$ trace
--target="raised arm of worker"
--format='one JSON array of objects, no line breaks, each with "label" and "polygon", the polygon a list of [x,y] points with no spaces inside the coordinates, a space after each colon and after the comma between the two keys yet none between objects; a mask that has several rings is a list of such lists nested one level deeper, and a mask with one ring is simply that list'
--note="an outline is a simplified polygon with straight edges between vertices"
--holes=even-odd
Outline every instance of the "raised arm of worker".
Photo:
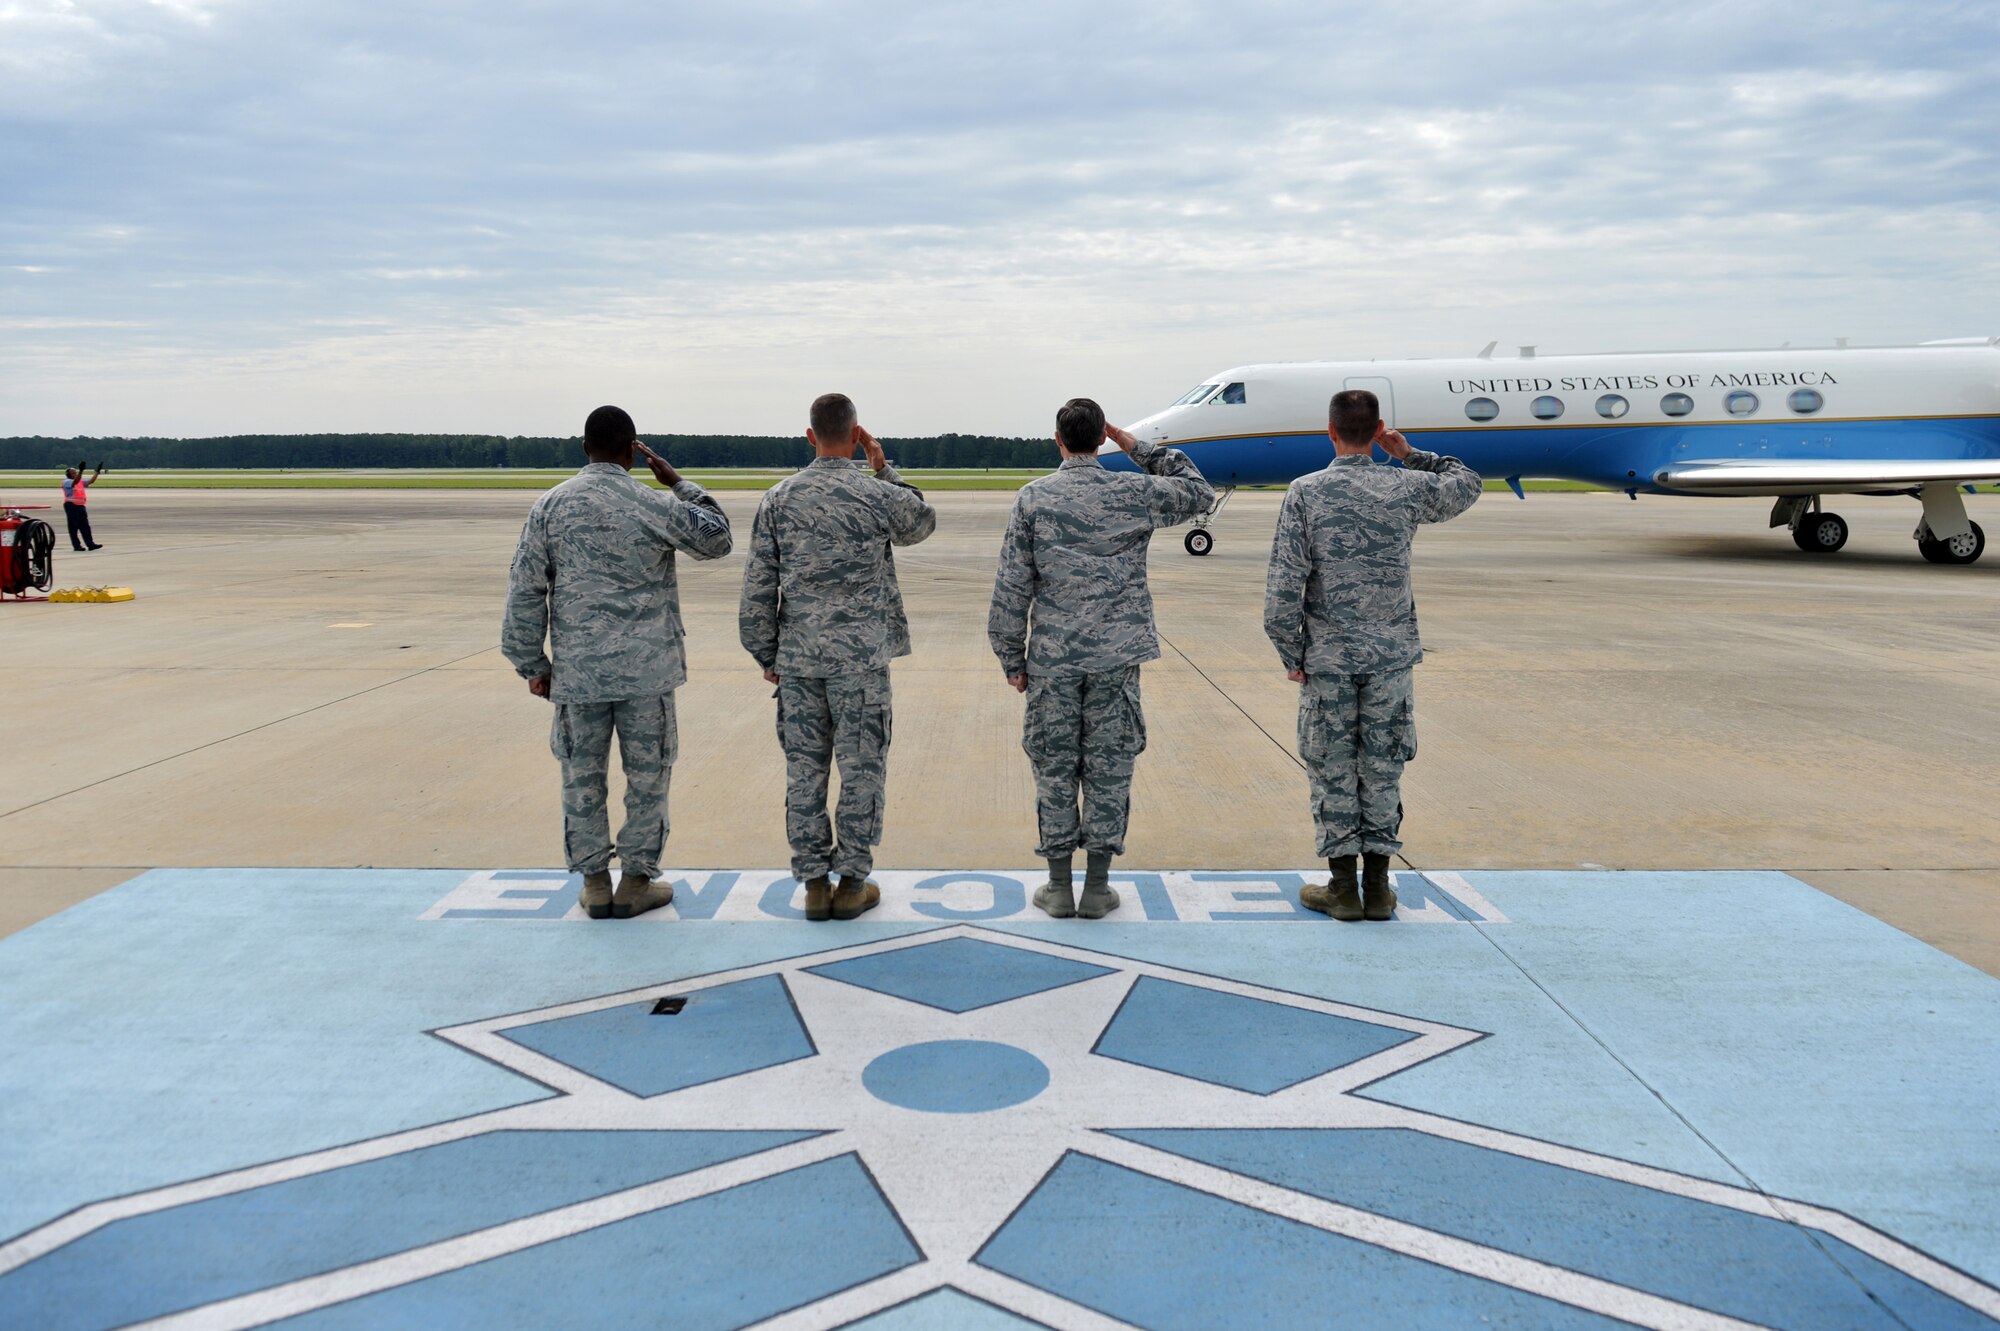
[{"label": "raised arm of worker", "polygon": [[1181,451],[1157,446],[1140,440],[1122,428],[1107,424],[1105,436],[1123,450],[1141,470],[1149,474],[1155,482],[1147,487],[1149,517],[1156,528],[1174,525],[1204,513],[1213,507],[1216,496],[1214,488],[1201,474],[1193,462]]},{"label": "raised arm of worker", "polygon": [[1455,457],[1428,452],[1412,446],[1401,432],[1388,429],[1385,423],[1378,431],[1376,441],[1389,456],[1403,463],[1406,469],[1424,476],[1427,486],[1418,508],[1418,520],[1422,523],[1439,523],[1457,516],[1467,510],[1483,493],[1483,482],[1479,474]]},{"label": "raised arm of worker", "polygon": [[1277,651],[1288,678],[1297,683],[1305,683],[1304,595],[1311,571],[1311,551],[1305,527],[1302,503],[1295,482],[1282,503],[1268,566],[1264,613],[1264,629]]},{"label": "raised arm of worker", "polygon": [[989,614],[988,637],[1008,683],[1021,693],[1027,690],[1026,648],[1029,618],[1036,583],[1032,518],[1025,498],[1015,503],[1003,540]]},{"label": "raised arm of worker", "polygon": [[892,502],[890,513],[890,536],[892,545],[914,545],[928,538],[935,531],[936,519],[935,510],[925,501],[921,490],[905,481],[888,461],[878,440],[864,428],[856,424],[855,431],[869,466],[876,477],[897,487],[899,492]]},{"label": "raised arm of worker", "polygon": [[641,442],[635,445],[651,472],[670,493],[646,496],[654,502],[647,509],[648,528],[659,538],[700,561],[726,556],[732,548],[732,534],[729,519],[714,499],[700,485],[685,478],[669,463]]},{"label": "raised arm of worker", "polygon": [[549,621],[549,593],[552,585],[553,573],[544,512],[536,507],[525,523],[510,571],[501,638],[502,653],[538,697],[549,697],[551,662],[545,650]]},{"label": "raised arm of worker", "polygon": [[772,501],[772,492],[767,492],[755,515],[747,554],[739,608],[739,639],[758,664],[767,682],[778,683],[775,671],[779,640],[780,591],[779,556],[775,527],[778,518]]}]

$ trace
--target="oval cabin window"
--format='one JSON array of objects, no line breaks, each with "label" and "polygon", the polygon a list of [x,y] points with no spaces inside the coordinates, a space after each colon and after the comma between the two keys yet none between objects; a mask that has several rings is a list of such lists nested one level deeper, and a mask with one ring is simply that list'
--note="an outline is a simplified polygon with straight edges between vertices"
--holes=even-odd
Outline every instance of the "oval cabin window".
[{"label": "oval cabin window", "polygon": [[1473,421],[1489,421],[1495,419],[1500,412],[1496,400],[1484,397],[1475,397],[1465,403],[1465,414]]},{"label": "oval cabin window", "polygon": [[1597,399],[1596,406],[1597,414],[1607,419],[1617,419],[1626,415],[1631,407],[1626,397],[1615,394],[1607,394]]},{"label": "oval cabin window", "polygon": [[1822,395],[1814,389],[1802,388],[1791,393],[1786,401],[1793,412],[1800,414],[1810,414],[1818,412],[1824,404]]},{"label": "oval cabin window", "polygon": [[1535,398],[1531,404],[1531,412],[1534,417],[1543,420],[1551,420],[1559,418],[1564,413],[1564,403],[1560,398],[1550,395],[1543,395]]},{"label": "oval cabin window", "polygon": [[1693,408],[1693,400],[1688,394],[1675,392],[1667,394],[1661,399],[1661,409],[1664,414],[1671,417],[1679,417],[1689,415]]},{"label": "oval cabin window", "polygon": [[1759,400],[1755,394],[1747,391],[1739,390],[1727,394],[1724,400],[1725,411],[1734,416],[1750,416],[1758,410]]}]

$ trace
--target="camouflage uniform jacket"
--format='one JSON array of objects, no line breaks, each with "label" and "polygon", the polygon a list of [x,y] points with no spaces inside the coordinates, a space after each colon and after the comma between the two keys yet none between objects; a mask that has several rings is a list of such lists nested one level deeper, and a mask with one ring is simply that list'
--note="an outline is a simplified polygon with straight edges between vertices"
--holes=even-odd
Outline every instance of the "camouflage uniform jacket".
[{"label": "camouflage uniform jacket", "polygon": [[783,676],[826,677],[880,667],[910,652],[910,639],[890,546],[920,543],[935,531],[936,513],[916,487],[904,483],[891,465],[872,475],[861,460],[822,457],[768,491],[756,512],[738,609],[740,641],[761,667]]},{"label": "camouflage uniform jacket", "polygon": [[1216,493],[1184,453],[1141,443],[1132,454],[1144,474],[1107,471],[1094,456],[1066,457],[1053,474],[1033,480],[1020,491],[1004,536],[989,617],[989,640],[1005,675],[1072,675],[1109,671],[1158,658],[1159,652],[1147,576],[1147,550],[1153,531],[1194,517],[1212,507]]},{"label": "camouflage uniform jacket", "polygon": [[511,568],[501,650],[524,679],[553,674],[551,699],[558,703],[604,702],[662,695],[685,681],[685,658],[675,565],[676,548],[698,559],[720,558],[731,550],[731,529],[726,515],[699,485],[683,480],[670,494],[653,491],[614,464],[598,462],[544,494],[530,510]]},{"label": "camouflage uniform jacket", "polygon": [[1265,629],[1287,671],[1302,669],[1309,675],[1370,673],[1413,666],[1423,659],[1408,568],[1412,539],[1418,525],[1445,521],[1468,509],[1481,493],[1481,477],[1458,459],[1413,449],[1403,468],[1378,465],[1369,455],[1338,456],[1328,467],[1292,482],[1282,505],[1269,563],[1264,612]]}]

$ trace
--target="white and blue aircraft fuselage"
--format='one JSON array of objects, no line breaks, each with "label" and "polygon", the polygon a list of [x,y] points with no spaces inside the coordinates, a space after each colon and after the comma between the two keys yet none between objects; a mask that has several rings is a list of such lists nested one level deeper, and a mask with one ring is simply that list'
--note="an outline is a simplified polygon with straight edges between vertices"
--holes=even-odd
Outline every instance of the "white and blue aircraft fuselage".
[{"label": "white and blue aircraft fuselage", "polygon": [[[1772,497],[1771,526],[1787,526],[1802,550],[1829,554],[1847,542],[1848,524],[1823,506],[1822,495],[1910,494],[1923,504],[1915,535],[1924,557],[1938,563],[1972,563],[1984,551],[1984,532],[1967,517],[1960,486],[2000,479],[2000,339],[1969,339],[1916,346],[1798,350],[1633,353],[1491,358],[1384,360],[1246,365],[1213,376],[1174,404],[1130,427],[1140,439],[1181,448],[1225,494],[1236,486],[1283,484],[1326,466],[1333,456],[1326,425],[1329,398],[1343,389],[1368,389],[1380,398],[1384,418],[1424,449],[1457,456],[1489,478],[1544,478],[1579,481],[1640,494]],[[1213,545],[1205,517],[1185,540],[1190,553],[1206,554]]]}]

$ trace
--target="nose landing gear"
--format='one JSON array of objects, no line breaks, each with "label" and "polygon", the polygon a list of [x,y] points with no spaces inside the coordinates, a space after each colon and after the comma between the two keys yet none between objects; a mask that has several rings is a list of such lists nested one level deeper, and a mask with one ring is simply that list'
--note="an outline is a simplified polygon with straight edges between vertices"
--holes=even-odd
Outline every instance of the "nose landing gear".
[{"label": "nose landing gear", "polygon": [[1222,489],[1213,507],[1193,520],[1193,527],[1184,537],[1184,548],[1189,555],[1200,557],[1208,555],[1214,546],[1214,538],[1208,530],[1209,523],[1220,514],[1233,494],[1235,487],[1231,485]]}]

